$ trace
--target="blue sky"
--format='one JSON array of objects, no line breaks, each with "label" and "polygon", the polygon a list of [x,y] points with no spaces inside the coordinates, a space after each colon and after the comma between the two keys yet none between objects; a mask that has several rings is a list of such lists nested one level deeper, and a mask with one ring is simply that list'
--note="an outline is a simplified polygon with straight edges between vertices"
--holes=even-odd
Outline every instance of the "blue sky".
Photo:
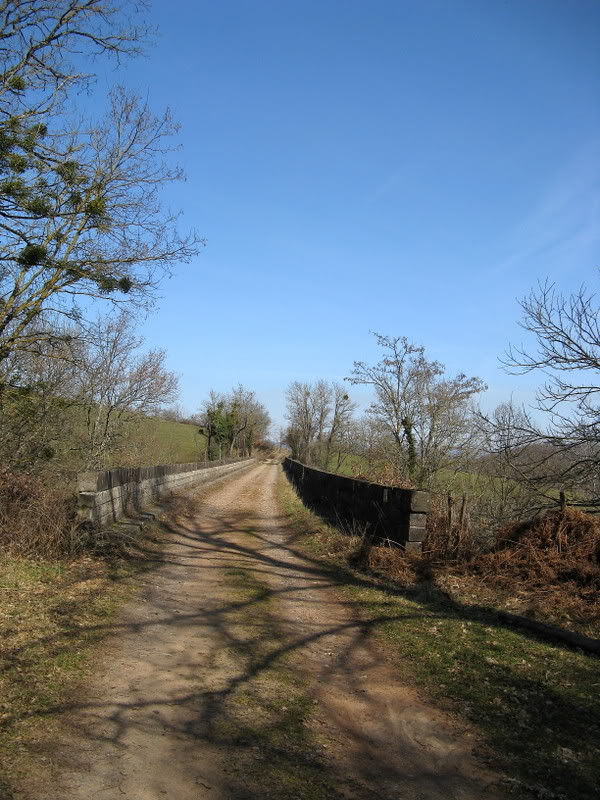
[{"label": "blue sky", "polygon": [[410,337],[450,369],[482,377],[489,385],[487,407],[511,396],[527,401],[534,382],[505,375],[497,361],[509,342],[520,342],[518,298],[546,277],[568,292],[584,282],[595,285],[600,264],[600,3],[592,0],[319,0],[155,1],[149,19],[161,29],[158,43],[145,58],[128,64],[123,76],[107,73],[99,83],[119,79],[145,93],[156,110],[168,104],[182,125],[180,158],[188,181],[169,189],[164,196],[209,243],[200,256],[163,285],[159,307],[143,327],[148,344],[167,348],[170,367],[180,374],[184,407],[194,411],[210,388],[225,390],[240,382],[256,391],[278,424],[283,420],[285,387],[291,380],[342,379],[355,361],[379,358],[369,330]]}]

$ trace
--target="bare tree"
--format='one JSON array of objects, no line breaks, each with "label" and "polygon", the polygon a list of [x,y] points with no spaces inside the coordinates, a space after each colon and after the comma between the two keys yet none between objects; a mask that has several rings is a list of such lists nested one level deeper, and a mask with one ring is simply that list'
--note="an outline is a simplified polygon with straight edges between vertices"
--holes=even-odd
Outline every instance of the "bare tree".
[{"label": "bare tree", "polygon": [[310,453],[310,447],[316,435],[318,425],[313,402],[311,386],[306,383],[295,381],[286,389],[287,411],[287,417],[289,424],[286,440],[292,451],[292,457],[304,461],[308,461]]},{"label": "bare tree", "polygon": [[89,85],[94,75],[86,69],[98,55],[108,55],[118,60],[123,56],[136,55],[151,32],[144,23],[133,25],[129,22],[132,11],[135,16],[148,5],[142,0],[123,0],[117,3],[113,0],[4,0],[0,5],[0,65],[2,79],[0,83],[0,117],[33,121],[61,108],[70,91]]},{"label": "bare tree", "polygon": [[165,353],[161,350],[141,351],[143,339],[134,332],[134,319],[124,311],[115,316],[100,317],[85,327],[64,328],[56,319],[55,342],[39,341],[35,350],[14,353],[6,361],[8,381],[4,384],[0,406],[0,456],[5,467],[13,470],[44,471],[48,464],[52,465],[51,473],[46,469],[46,477],[62,480],[78,469],[90,469],[113,465],[117,458],[122,463],[136,461],[129,445],[135,430],[164,403],[174,400],[177,394],[177,377],[164,368]]},{"label": "bare tree", "polygon": [[326,436],[326,427],[328,423],[332,408],[332,392],[331,388],[327,382],[323,380],[318,380],[310,387],[310,402],[315,425],[314,443],[309,443],[309,449],[308,458],[311,463],[316,463],[326,466],[322,464],[324,447]]},{"label": "bare tree", "polygon": [[429,486],[439,471],[453,463],[471,440],[474,434],[470,404],[473,396],[486,388],[480,379],[460,374],[451,378],[445,377],[445,367],[438,362],[427,360],[423,347],[414,344],[404,337],[393,337],[374,334],[378,344],[384,351],[383,357],[375,366],[357,361],[347,380],[352,383],[373,386],[375,398],[368,411],[369,415],[378,420],[391,438],[394,449],[394,458],[399,472],[403,472],[418,486]]},{"label": "bare tree", "polygon": [[297,382],[291,383],[286,392],[287,404],[287,416],[289,423],[286,437],[287,443],[292,448],[292,456],[307,463],[314,463],[325,468],[329,467],[330,456],[347,432],[356,406],[350,399],[343,386],[321,380],[313,384]]},{"label": "bare tree", "polygon": [[267,436],[270,424],[270,417],[264,406],[257,400],[255,392],[247,389],[240,384],[230,394],[227,398],[227,403],[231,413],[230,456],[236,451],[240,455],[251,455],[257,442]]},{"label": "bare tree", "polygon": [[326,469],[331,467],[330,461],[332,454],[337,453],[337,460],[335,466],[335,471],[339,471],[349,447],[349,441],[353,420],[353,416],[357,406],[350,398],[344,386],[337,383],[332,383],[330,391],[332,396],[331,405],[331,417],[326,437],[323,459],[323,465]]},{"label": "bare tree", "polygon": [[156,411],[164,404],[175,400],[178,392],[178,380],[175,374],[165,369],[166,352],[159,349],[140,352],[143,339],[134,333],[132,318],[126,311],[113,318],[99,318],[87,329],[87,338],[74,340],[71,358],[77,369],[73,397],[83,416],[81,440],[72,447],[79,452],[83,466],[88,469],[104,466],[108,456],[114,457],[115,453],[125,445],[127,428],[143,417]]},{"label": "bare tree", "polygon": [[600,327],[599,319],[600,308],[593,293],[583,286],[575,293],[566,296],[558,292],[553,284],[544,283],[521,301],[522,316],[521,327],[534,337],[533,347],[511,347],[502,362],[512,374],[539,373],[544,376],[544,382],[538,390],[534,407],[531,411],[504,403],[491,418],[483,418],[491,451],[501,455],[512,470],[514,479],[536,490],[540,498],[550,503],[560,501],[555,488],[571,492],[571,502],[586,505],[600,505]]},{"label": "bare tree", "polygon": [[597,425],[600,418],[598,375],[600,371],[600,309],[593,294],[583,287],[576,293],[566,297],[556,291],[554,285],[545,283],[521,301],[522,316],[521,327],[535,337],[534,352],[523,348],[510,348],[504,360],[505,366],[513,373],[541,372],[547,379],[537,394],[538,408],[551,415],[556,426],[566,425],[571,432],[573,425],[587,427]]},{"label": "bare tree", "polygon": [[156,413],[158,418],[173,422],[184,423],[193,422],[189,419],[180,403],[177,403],[158,409]]},{"label": "bare tree", "polygon": [[38,143],[56,163],[52,171],[40,162],[36,181],[43,181],[43,192],[35,197],[22,189],[20,180],[8,178],[2,189],[11,200],[11,217],[5,214],[0,226],[0,361],[15,350],[27,350],[42,340],[50,341],[55,333],[51,325],[43,325],[47,315],[61,314],[76,322],[82,314],[74,302],[81,297],[142,303],[151,295],[165,269],[173,262],[189,259],[197,249],[195,236],[180,237],[174,215],[160,211],[159,192],[165,183],[181,178],[181,173],[158,160],[160,152],[167,152],[166,141],[176,130],[169,116],[155,117],[146,106],[120,89],[112,94],[111,107],[106,120],[85,133],[73,133],[67,142]]},{"label": "bare tree", "polygon": [[406,481],[406,475],[403,467],[398,472],[395,445],[394,440],[385,426],[376,418],[368,414],[364,414],[353,420],[345,437],[345,445],[342,449],[347,456],[353,456],[353,472],[372,481],[388,483],[392,485],[404,485]]}]

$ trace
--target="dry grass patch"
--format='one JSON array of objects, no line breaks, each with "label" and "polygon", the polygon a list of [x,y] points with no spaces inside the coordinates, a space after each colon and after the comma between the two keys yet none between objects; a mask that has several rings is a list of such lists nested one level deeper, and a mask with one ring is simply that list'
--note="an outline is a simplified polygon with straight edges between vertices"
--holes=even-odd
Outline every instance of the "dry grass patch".
[{"label": "dry grass patch", "polygon": [[147,527],[135,540],[129,534],[125,545],[116,531],[111,544],[104,538],[111,556],[87,555],[70,559],[39,561],[23,558],[2,558],[0,565],[0,798],[11,798],[10,781],[26,768],[28,755],[34,750],[39,732],[51,723],[53,709],[58,708],[73,692],[89,666],[93,646],[111,631],[111,620],[115,612],[134,589],[133,576],[151,567],[160,547],[163,530],[157,525]]}]

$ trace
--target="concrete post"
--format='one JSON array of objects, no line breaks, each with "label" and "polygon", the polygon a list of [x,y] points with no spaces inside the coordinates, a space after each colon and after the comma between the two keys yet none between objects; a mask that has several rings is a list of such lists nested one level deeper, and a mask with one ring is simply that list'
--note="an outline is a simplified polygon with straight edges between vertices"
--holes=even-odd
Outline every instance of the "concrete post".
[{"label": "concrete post", "polygon": [[404,546],[407,552],[418,553],[422,553],[423,542],[425,538],[427,515],[430,509],[430,505],[431,501],[429,492],[413,490],[410,496],[410,503],[408,521],[407,539]]}]

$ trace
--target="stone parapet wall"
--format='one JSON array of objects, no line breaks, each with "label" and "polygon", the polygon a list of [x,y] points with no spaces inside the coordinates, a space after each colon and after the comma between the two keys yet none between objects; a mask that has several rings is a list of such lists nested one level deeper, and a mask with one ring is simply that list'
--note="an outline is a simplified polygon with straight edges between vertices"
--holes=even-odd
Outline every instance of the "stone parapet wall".
[{"label": "stone parapet wall", "polygon": [[426,491],[402,489],[368,482],[363,480],[346,477],[307,466],[290,458],[286,458],[283,463],[284,471],[305,503],[313,508],[337,526],[351,532],[366,533],[375,540],[386,541],[400,546],[411,552],[422,552],[427,517],[430,507],[430,493]]},{"label": "stone parapet wall", "polygon": [[78,477],[78,493],[77,498],[78,516],[83,520],[88,520],[96,526],[109,525],[124,517],[139,512],[146,506],[172,491],[193,488],[249,466],[255,461],[251,458],[244,458],[205,462],[196,462],[136,468],[121,468],[105,471],[81,473]]}]

